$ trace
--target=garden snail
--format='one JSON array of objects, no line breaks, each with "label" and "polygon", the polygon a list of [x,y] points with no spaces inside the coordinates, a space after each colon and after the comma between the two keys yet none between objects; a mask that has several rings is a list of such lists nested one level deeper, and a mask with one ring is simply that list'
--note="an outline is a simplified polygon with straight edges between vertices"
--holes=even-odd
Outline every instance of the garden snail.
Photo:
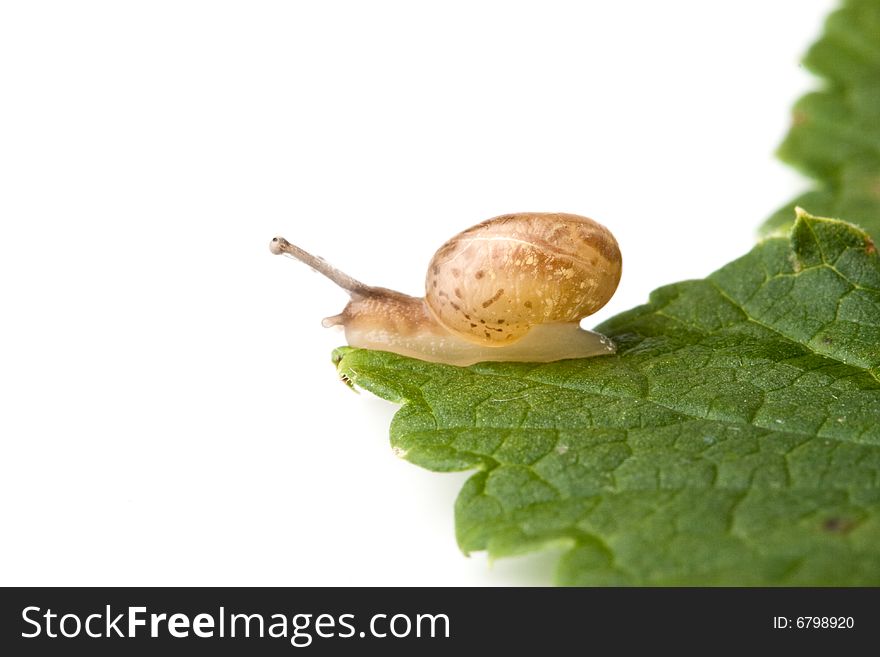
[{"label": "garden snail", "polygon": [[521,213],[494,217],[458,234],[441,246],[428,266],[425,298],[412,297],[392,290],[365,285],[278,236],[269,245],[274,254],[286,254],[304,262],[349,292],[351,299],[341,314],[323,320],[324,326],[343,325],[349,346],[388,351],[429,361],[463,366],[483,361],[517,361],[542,362],[614,353],[615,347],[607,337],[579,328],[579,320],[599,310],[612,297],[621,276],[621,255],[615,238],[605,227],[588,218],[566,213]]}]

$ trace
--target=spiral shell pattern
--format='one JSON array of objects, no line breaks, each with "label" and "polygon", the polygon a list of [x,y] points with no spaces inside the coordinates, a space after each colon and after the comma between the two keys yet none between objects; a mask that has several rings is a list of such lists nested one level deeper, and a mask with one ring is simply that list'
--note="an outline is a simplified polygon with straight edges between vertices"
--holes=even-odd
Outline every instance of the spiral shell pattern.
[{"label": "spiral shell pattern", "polygon": [[514,342],[539,323],[574,322],[594,313],[607,303],[616,289],[621,275],[621,255],[617,242],[608,229],[591,219],[568,213],[519,213],[499,216],[483,222],[451,238],[436,252],[429,266],[426,279],[426,303],[442,326],[468,340],[500,346]]}]

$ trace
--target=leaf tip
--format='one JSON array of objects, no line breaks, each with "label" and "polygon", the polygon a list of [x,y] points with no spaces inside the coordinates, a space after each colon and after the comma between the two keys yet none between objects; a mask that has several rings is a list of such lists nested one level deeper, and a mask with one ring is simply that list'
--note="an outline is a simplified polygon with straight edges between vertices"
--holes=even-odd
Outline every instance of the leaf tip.
[{"label": "leaf tip", "polygon": [[350,389],[359,395],[359,390],[355,387],[355,382],[352,376],[353,372],[346,361],[346,357],[353,349],[349,347],[340,347],[333,350],[331,357],[331,361],[335,367],[340,380]]},{"label": "leaf tip", "polygon": [[340,365],[346,355],[353,350],[351,347],[344,346],[334,349],[331,355],[331,360],[334,366],[338,369],[340,368]]}]

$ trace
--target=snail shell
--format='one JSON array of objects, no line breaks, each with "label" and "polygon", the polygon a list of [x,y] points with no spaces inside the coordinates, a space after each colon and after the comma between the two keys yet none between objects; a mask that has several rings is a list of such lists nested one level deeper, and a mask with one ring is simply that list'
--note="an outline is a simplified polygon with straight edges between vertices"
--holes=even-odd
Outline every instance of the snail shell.
[{"label": "snail shell", "polygon": [[614,344],[602,335],[579,328],[578,321],[604,306],[616,290],[621,274],[621,256],[616,240],[606,227],[588,218],[566,213],[521,213],[494,217],[462,232],[443,244],[430,262],[426,278],[426,298],[413,297],[392,290],[365,285],[277,236],[270,245],[273,253],[284,253],[302,260],[350,292],[351,300],[341,314],[324,320],[325,326],[343,325],[350,346],[390,351],[430,361],[462,365],[483,361],[520,361],[541,362],[614,353]]},{"label": "snail shell", "polygon": [[436,317],[444,326],[468,339],[502,345],[521,339],[535,325],[558,322],[575,322],[594,313],[607,303],[616,289],[621,275],[621,256],[616,240],[605,227],[588,218],[566,213],[524,213],[500,216],[483,222],[453,237],[438,249],[429,266],[426,281],[426,302]]}]

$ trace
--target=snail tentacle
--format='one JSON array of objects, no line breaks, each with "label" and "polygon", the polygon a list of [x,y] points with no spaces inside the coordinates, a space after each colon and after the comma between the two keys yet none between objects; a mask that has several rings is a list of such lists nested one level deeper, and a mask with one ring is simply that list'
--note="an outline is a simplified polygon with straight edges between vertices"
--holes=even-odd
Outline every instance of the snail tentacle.
[{"label": "snail tentacle", "polygon": [[331,265],[322,258],[318,257],[291,243],[283,237],[277,236],[270,241],[270,251],[277,255],[286,255],[302,262],[329,279],[353,295],[366,296],[373,288],[361,282]]}]

